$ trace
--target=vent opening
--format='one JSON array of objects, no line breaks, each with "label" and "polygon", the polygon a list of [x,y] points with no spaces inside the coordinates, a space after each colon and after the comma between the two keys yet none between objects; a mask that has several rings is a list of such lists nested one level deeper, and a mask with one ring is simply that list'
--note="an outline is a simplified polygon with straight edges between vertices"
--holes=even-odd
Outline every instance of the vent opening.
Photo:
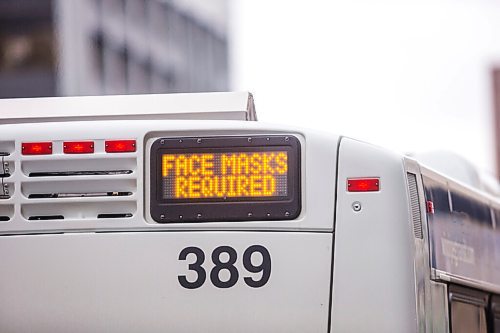
[{"label": "vent opening", "polygon": [[0,141],[0,157],[5,157],[9,156],[14,152],[15,146],[15,142],[13,141]]},{"label": "vent opening", "polygon": [[39,193],[29,194],[28,199],[36,199],[57,198],[63,198],[86,197],[112,197],[131,196],[133,192],[118,192],[115,191],[111,192],[101,192],[79,193]]},{"label": "vent opening", "polygon": [[417,186],[417,182],[416,175],[411,173],[407,173],[409,193],[410,197],[410,208],[413,225],[413,229],[415,238],[423,239],[422,223],[420,209],[420,205]]},{"label": "vent opening", "polygon": [[44,177],[77,176],[84,176],[107,175],[117,175],[130,174],[134,171],[130,170],[108,170],[104,171],[69,171],[37,172],[33,172],[29,173],[29,177]]},{"label": "vent opening", "polygon": [[131,213],[116,213],[112,214],[100,214],[96,217],[99,219],[106,219],[123,218],[128,218],[133,216],[133,214]]},{"label": "vent opening", "polygon": [[137,209],[136,202],[131,200],[121,199],[114,200],[109,197],[102,199],[95,199],[96,201],[83,202],[71,200],[63,200],[57,199],[46,202],[37,202],[34,200],[27,204],[21,205],[21,214],[28,220],[42,220],[63,219],[68,221],[85,220],[95,220],[103,218],[120,218],[131,217],[135,214]]},{"label": "vent opening", "polygon": [[55,220],[63,220],[65,216],[61,215],[37,215],[35,216],[30,216],[28,219],[28,220],[33,221],[38,221]]},{"label": "vent opening", "polygon": [[10,221],[13,216],[14,212],[14,206],[12,205],[6,205],[2,204],[1,206],[0,204],[0,222],[3,222]]}]

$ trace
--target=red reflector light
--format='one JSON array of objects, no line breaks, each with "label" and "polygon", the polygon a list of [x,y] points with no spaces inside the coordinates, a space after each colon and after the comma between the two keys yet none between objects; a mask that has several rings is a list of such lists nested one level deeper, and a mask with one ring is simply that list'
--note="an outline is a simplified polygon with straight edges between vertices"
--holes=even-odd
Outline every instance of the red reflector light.
[{"label": "red reflector light", "polygon": [[90,153],[94,153],[94,142],[90,141],[86,141],[82,142],[64,142],[63,146],[63,150],[65,154],[79,154]]},{"label": "red reflector light", "polygon": [[427,210],[428,213],[430,214],[434,214],[435,212],[434,206],[433,202],[429,200],[429,201],[426,202]]},{"label": "red reflector light", "polygon": [[105,142],[105,151],[108,153],[112,153],[131,152],[135,152],[136,150],[136,140],[110,140]]},{"label": "red reflector light", "polygon": [[33,143],[22,143],[22,154],[25,155],[47,155],[52,154],[52,142],[35,142]]},{"label": "red reflector light", "polygon": [[364,192],[379,191],[380,189],[380,183],[379,178],[362,178],[364,179],[358,178],[360,179],[348,179],[347,182],[347,188],[348,192]]}]

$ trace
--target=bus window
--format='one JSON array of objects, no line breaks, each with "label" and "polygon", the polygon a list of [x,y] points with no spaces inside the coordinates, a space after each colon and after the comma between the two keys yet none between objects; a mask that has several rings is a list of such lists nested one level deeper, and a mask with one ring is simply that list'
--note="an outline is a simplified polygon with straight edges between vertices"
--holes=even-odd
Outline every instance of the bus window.
[{"label": "bus window", "polygon": [[441,184],[430,179],[431,178],[424,177],[424,183],[426,198],[427,201],[431,201],[433,204],[435,214],[436,213],[441,213],[450,214],[450,209],[449,202],[448,191],[445,185]]},{"label": "bus window", "polygon": [[490,332],[493,333],[500,333],[500,296],[493,296],[491,299],[490,307],[489,311],[490,321],[489,323],[490,327]]},{"label": "bus window", "polygon": [[467,197],[459,193],[451,192],[451,196],[453,209],[453,212],[461,215],[463,219],[472,222],[479,223],[487,227],[491,228],[492,222],[490,211],[488,206],[478,201]]},{"label": "bus window", "polygon": [[427,177],[423,177],[425,193],[428,210],[429,210],[429,206],[433,208],[427,215],[428,216],[429,234],[432,249],[431,252],[431,259],[432,267],[435,268],[444,267],[446,259],[441,254],[441,238],[440,236],[446,228],[451,219],[451,214],[449,202],[448,190],[446,186]]},{"label": "bus window", "polygon": [[466,288],[453,285],[450,285],[449,290],[450,312],[451,333],[487,333],[486,310],[488,298],[488,294]]}]

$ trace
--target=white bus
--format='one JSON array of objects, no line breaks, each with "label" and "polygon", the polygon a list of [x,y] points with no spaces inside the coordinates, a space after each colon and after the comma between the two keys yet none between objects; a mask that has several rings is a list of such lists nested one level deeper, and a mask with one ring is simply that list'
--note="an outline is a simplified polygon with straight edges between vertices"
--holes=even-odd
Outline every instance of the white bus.
[{"label": "white bus", "polygon": [[345,137],[257,122],[251,96],[246,93],[87,97],[0,100],[0,332],[405,332],[500,333],[500,199],[444,176],[407,157]]}]

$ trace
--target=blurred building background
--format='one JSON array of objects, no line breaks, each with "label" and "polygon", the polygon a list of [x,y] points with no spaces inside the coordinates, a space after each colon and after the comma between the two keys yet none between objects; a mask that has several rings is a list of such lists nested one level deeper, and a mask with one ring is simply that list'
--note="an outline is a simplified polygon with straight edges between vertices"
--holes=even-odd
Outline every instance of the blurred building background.
[{"label": "blurred building background", "polygon": [[0,5],[0,98],[9,97],[52,96],[56,94],[56,50],[54,40],[55,35],[54,14],[51,0],[1,0]]},{"label": "blurred building background", "polygon": [[0,98],[69,95],[81,95],[219,91],[227,90],[229,77],[228,69],[227,10],[226,0],[94,0],[1,0],[0,5]]}]

